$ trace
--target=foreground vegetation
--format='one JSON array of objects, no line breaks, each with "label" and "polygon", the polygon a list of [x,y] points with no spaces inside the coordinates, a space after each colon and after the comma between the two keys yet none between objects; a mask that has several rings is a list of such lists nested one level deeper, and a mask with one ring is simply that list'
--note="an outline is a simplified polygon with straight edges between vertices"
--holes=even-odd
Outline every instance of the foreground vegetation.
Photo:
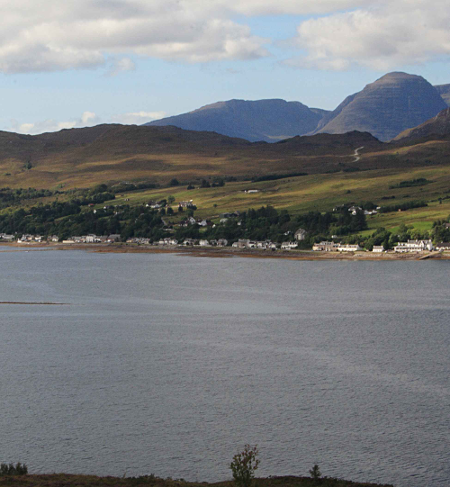
[{"label": "foreground vegetation", "polygon": [[[19,477],[0,477],[0,486],[35,487],[128,487],[141,486],[164,487],[234,487],[234,482],[230,481],[214,483],[198,482],[188,482],[181,480],[161,479],[152,475],[147,476],[123,478],[60,474],[53,474],[51,475],[27,475]],[[258,478],[254,479],[254,487],[316,487],[319,485],[323,487],[392,487],[392,485],[382,485],[370,483],[365,483],[353,482],[340,479],[328,478],[320,479],[319,482],[307,477],[284,476],[280,477]]]}]

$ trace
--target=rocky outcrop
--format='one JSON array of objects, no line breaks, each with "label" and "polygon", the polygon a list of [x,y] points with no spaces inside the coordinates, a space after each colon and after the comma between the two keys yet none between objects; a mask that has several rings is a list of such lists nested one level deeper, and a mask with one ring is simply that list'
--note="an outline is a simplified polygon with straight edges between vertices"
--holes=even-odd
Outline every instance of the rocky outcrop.
[{"label": "rocky outcrop", "polygon": [[446,108],[446,104],[433,86],[422,77],[399,72],[388,74],[368,85],[360,92],[350,96],[332,112],[324,117],[317,128],[313,133],[343,133],[354,130],[369,132],[378,139],[384,141],[391,140],[407,128],[414,127],[433,117],[442,110]]}]

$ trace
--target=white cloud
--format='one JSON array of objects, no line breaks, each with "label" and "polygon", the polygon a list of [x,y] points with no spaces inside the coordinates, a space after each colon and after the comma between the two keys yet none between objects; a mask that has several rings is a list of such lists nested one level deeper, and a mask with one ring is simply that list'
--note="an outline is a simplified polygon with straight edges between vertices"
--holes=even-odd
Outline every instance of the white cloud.
[{"label": "white cloud", "polygon": [[53,132],[65,129],[78,128],[92,126],[99,124],[101,120],[95,113],[87,111],[82,114],[80,118],[67,121],[58,121],[51,119],[49,119],[32,123],[21,123],[15,120],[11,120],[8,131],[25,134],[35,135],[47,132]]},{"label": "white cloud", "polygon": [[0,0],[0,72],[9,73],[40,71],[50,71],[93,67],[105,65],[108,58],[119,59],[110,73],[114,74],[134,68],[133,62],[126,56],[131,54],[190,62],[203,62],[226,59],[254,59],[268,54],[263,45],[266,40],[253,35],[249,27],[235,22],[230,17],[238,11],[224,2],[211,0],[211,4],[197,0],[84,0],[46,0],[44,9],[41,2],[33,0]]},{"label": "white cloud", "polygon": [[112,65],[108,72],[108,76],[116,76],[122,72],[131,71],[135,70],[136,68],[134,61],[127,57],[124,57],[119,59],[113,60],[113,61]]},{"label": "white cloud", "polygon": [[141,125],[151,121],[163,118],[166,116],[166,113],[162,111],[156,112],[151,112],[142,111],[138,112],[134,112],[122,114],[114,115],[110,120],[115,123],[126,124],[132,124]]},{"label": "white cloud", "polygon": [[[93,112],[85,111],[79,118],[66,121],[57,121],[53,119],[49,119],[32,123],[22,123],[16,120],[10,120],[10,127],[6,130],[13,132],[34,135],[49,132],[59,131],[65,129],[88,127],[94,126],[102,123],[102,119]],[[162,111],[140,111],[114,115],[109,119],[107,123],[116,123],[128,125],[141,125],[154,120],[160,119],[165,117],[166,113]]]},{"label": "white cloud", "polygon": [[450,55],[450,3],[446,0],[186,0],[45,0],[45,7],[37,0],[0,0],[0,72],[12,73],[94,68],[103,65],[111,76],[135,69],[132,57],[140,56],[193,63],[227,60],[248,60],[269,56],[267,46],[272,40],[256,36],[246,24],[246,18],[252,16],[291,15],[315,15],[299,25],[295,41],[302,55],[286,62],[296,66],[323,69],[344,70],[354,65],[361,65],[383,70],[403,64],[421,63]]},{"label": "white cloud", "polygon": [[419,64],[450,56],[450,5],[447,0],[396,0],[395,2],[375,3],[369,8],[303,21],[298,27],[297,46],[305,52],[304,56],[288,60],[287,64],[300,67],[336,70],[345,70],[353,66],[358,65],[382,71],[406,65]]}]

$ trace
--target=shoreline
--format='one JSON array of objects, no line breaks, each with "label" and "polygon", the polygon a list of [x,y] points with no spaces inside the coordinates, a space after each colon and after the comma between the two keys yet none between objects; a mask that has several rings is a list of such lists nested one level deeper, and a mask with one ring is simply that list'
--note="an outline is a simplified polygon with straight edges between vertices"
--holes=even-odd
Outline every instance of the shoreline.
[{"label": "shoreline", "polygon": [[259,249],[240,249],[229,247],[191,247],[175,246],[170,248],[161,246],[151,246],[121,243],[95,244],[31,243],[23,244],[15,243],[0,243],[1,252],[32,251],[61,250],[81,250],[99,253],[167,253],[194,256],[192,257],[227,258],[237,257],[246,258],[264,258],[289,260],[322,261],[336,260],[351,261],[390,261],[397,260],[402,261],[437,260],[450,260],[450,253],[438,252],[396,253],[392,252],[384,253],[375,253],[366,251],[350,252],[320,252],[309,250],[284,250],[271,251]]}]

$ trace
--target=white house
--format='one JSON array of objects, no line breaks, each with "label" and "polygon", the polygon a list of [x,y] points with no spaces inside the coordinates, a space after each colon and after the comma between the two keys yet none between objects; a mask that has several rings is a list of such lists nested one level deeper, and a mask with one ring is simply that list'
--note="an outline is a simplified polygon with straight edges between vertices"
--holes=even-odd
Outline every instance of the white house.
[{"label": "white house", "polygon": [[363,249],[357,244],[339,244],[338,249],[338,251],[343,252],[349,252],[360,251]]},{"label": "white house", "polygon": [[294,234],[294,236],[295,240],[300,241],[306,240],[305,239],[308,232],[305,230],[301,228],[299,228]]},{"label": "white house", "polygon": [[385,251],[384,246],[373,246],[372,252],[377,253],[381,253]]},{"label": "white house", "polygon": [[394,247],[394,251],[399,253],[412,252],[418,252],[429,251],[433,250],[433,245],[431,240],[409,240],[406,242],[398,242],[397,246]]},{"label": "white house", "polygon": [[281,246],[281,250],[291,250],[297,248],[298,246],[297,242],[282,242]]},{"label": "white house", "polygon": [[337,251],[339,246],[339,244],[338,243],[326,241],[322,241],[322,242],[314,244],[312,250],[315,251]]}]

